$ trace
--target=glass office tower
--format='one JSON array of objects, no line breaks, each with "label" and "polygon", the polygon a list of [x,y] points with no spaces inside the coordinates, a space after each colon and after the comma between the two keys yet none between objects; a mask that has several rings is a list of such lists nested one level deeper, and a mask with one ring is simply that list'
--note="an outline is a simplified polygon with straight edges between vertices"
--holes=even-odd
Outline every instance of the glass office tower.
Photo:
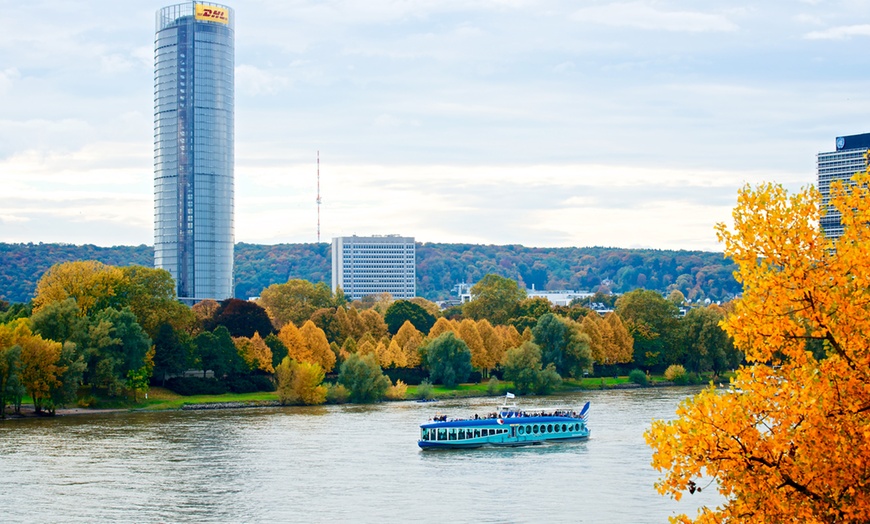
[{"label": "glass office tower", "polygon": [[206,2],[190,2],[161,8],[156,15],[155,64],[154,167],[155,181],[155,266],[170,271],[175,280],[179,299],[191,303],[207,298],[221,300],[233,296],[234,198],[234,13],[230,7]]}]

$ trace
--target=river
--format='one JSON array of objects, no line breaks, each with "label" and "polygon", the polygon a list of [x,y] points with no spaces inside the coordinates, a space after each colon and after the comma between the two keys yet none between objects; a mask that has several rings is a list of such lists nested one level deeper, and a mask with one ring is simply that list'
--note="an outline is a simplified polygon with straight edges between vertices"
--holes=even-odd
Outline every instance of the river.
[{"label": "river", "polygon": [[713,487],[677,502],[659,495],[652,485],[660,475],[650,465],[651,453],[642,436],[653,418],[671,419],[679,402],[695,390],[682,388],[594,391],[540,398],[518,398],[521,407],[580,406],[588,399],[592,404],[589,421],[591,440],[522,448],[422,452],[417,446],[418,425],[437,411],[459,417],[493,410],[494,398],[452,400],[426,404],[410,402],[336,406],[195,411],[116,413],[0,422],[0,520],[7,522],[630,522],[665,522],[670,515],[722,502]]}]

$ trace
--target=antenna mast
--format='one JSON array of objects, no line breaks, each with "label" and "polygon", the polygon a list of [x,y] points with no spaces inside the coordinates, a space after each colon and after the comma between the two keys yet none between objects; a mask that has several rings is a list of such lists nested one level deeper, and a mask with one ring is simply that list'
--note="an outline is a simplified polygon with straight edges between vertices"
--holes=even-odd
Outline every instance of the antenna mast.
[{"label": "antenna mast", "polygon": [[319,168],[320,164],[319,157],[319,149],[317,152],[317,196],[316,200],[317,206],[317,239],[318,245],[320,242],[320,206],[322,201],[320,193],[320,173]]}]

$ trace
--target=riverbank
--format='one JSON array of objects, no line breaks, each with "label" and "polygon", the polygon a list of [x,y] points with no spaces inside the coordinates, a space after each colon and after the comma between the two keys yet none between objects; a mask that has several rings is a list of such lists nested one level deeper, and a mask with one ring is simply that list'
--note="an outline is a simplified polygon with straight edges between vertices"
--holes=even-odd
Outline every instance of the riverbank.
[{"label": "riverbank", "polygon": [[[103,402],[106,407],[74,407],[57,409],[55,416],[92,415],[136,411],[193,410],[210,410],[267,407],[277,407],[281,405],[275,392],[263,392],[235,394],[182,396],[164,388],[153,387],[146,397],[135,403],[117,399]],[[580,391],[633,389],[663,387],[676,385],[658,376],[652,376],[649,384],[643,386],[630,382],[627,377],[585,378],[577,380],[573,379],[564,379],[562,386],[553,395]],[[452,388],[446,388],[442,386],[432,386],[431,396],[439,400],[466,398],[497,397],[513,389],[511,382],[500,382],[496,391],[489,391],[490,385],[486,382],[471,384],[460,384]],[[19,415],[7,414],[7,420],[41,418],[51,418],[51,415],[35,414],[32,405],[24,404]],[[404,401],[420,399],[416,386],[409,386]],[[727,379],[720,376],[720,381],[727,383]]]}]

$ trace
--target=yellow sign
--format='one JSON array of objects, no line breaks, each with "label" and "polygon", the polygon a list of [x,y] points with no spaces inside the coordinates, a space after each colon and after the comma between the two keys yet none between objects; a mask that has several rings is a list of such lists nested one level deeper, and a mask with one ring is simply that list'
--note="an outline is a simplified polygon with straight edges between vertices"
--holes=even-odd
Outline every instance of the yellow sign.
[{"label": "yellow sign", "polygon": [[195,19],[227,24],[229,23],[229,14],[227,8],[218,7],[200,4],[196,4]]}]

